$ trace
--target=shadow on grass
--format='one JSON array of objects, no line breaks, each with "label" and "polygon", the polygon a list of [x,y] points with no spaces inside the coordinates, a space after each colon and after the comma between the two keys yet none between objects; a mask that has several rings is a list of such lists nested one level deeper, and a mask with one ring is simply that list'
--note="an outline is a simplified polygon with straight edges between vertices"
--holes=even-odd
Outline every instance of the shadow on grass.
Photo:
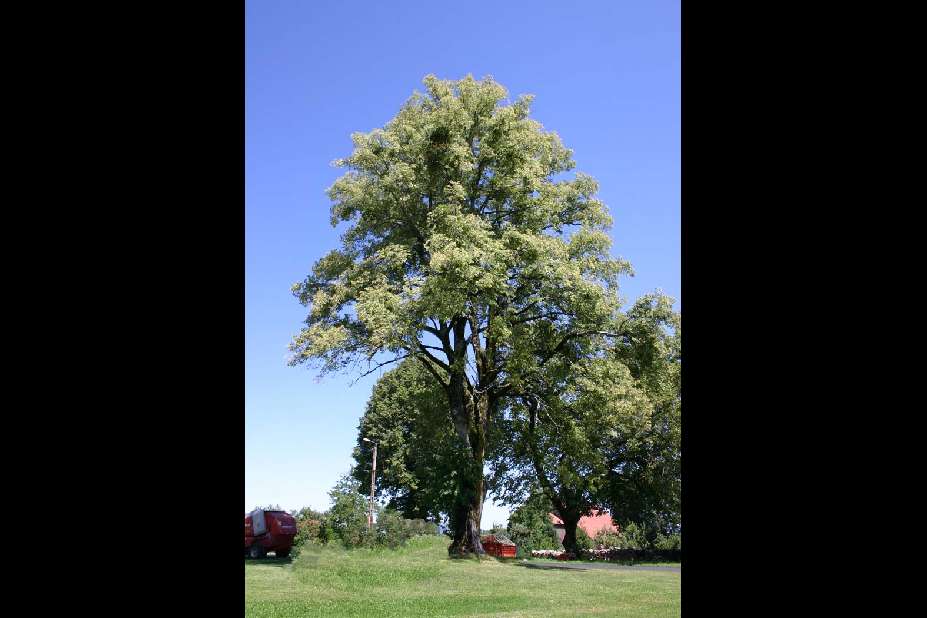
[{"label": "shadow on grass", "polygon": [[484,559],[487,557],[482,557],[476,554],[467,554],[463,555],[450,553],[448,555],[448,559],[457,562],[476,562]]},{"label": "shadow on grass", "polygon": [[470,553],[461,554],[448,551],[448,558],[453,562],[459,563],[480,562],[496,558],[487,553],[482,554]]},{"label": "shadow on grass", "polygon": [[675,566],[626,565],[613,562],[597,562],[571,561],[562,563],[546,562],[523,562],[517,563],[517,566],[528,568],[547,570],[620,570],[653,571],[681,572],[681,567]]},{"label": "shadow on grass", "polygon": [[291,555],[285,558],[280,558],[268,556],[263,558],[254,558],[246,557],[245,560],[246,564],[256,564],[268,566],[282,567],[291,564],[293,560]]},{"label": "shadow on grass", "polygon": [[461,555],[449,553],[448,557],[452,562],[459,563],[480,562],[493,561],[504,564],[516,563],[518,559],[516,558],[502,558],[487,553],[482,555],[472,554]]},{"label": "shadow on grass", "polygon": [[520,567],[545,570],[562,570],[566,571],[583,570],[590,570],[583,564],[572,563],[576,565],[574,566],[564,564],[548,563],[516,562],[512,564]]}]

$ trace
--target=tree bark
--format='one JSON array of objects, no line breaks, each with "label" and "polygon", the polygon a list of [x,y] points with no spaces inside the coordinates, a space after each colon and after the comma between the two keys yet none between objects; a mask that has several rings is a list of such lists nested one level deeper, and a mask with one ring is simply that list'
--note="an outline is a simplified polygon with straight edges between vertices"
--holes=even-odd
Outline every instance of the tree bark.
[{"label": "tree bark", "polygon": [[481,555],[485,554],[480,538],[481,513],[486,490],[483,472],[486,443],[486,421],[489,403],[488,396],[475,394],[468,390],[462,363],[457,363],[451,369],[448,392],[450,397],[451,414],[461,447],[461,463],[458,469],[458,484],[454,510],[450,519],[454,539],[448,550],[451,555],[464,556],[472,554]]},{"label": "tree bark", "polygon": [[485,490],[483,479],[479,478],[476,482],[461,475],[458,490],[455,513],[451,520],[453,528],[453,541],[448,550],[450,554],[455,556],[484,555],[485,551],[481,543],[480,534],[480,526],[483,501]]},{"label": "tree bark", "polygon": [[565,535],[564,534],[563,544],[565,551],[572,553],[575,557],[579,555],[579,549],[577,544],[576,535],[578,525],[579,517],[565,514],[561,514],[561,518],[564,523]]}]

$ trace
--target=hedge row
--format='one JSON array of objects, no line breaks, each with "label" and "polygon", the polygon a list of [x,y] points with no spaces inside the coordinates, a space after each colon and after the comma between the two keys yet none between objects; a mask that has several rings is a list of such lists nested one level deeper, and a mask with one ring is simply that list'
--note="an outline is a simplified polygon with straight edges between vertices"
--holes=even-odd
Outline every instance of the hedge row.
[{"label": "hedge row", "polygon": [[[592,549],[580,551],[579,559],[622,562],[681,562],[681,549]],[[577,559],[577,556],[563,550],[536,550],[531,552],[532,557],[541,558],[552,558],[562,560],[570,560]]]}]

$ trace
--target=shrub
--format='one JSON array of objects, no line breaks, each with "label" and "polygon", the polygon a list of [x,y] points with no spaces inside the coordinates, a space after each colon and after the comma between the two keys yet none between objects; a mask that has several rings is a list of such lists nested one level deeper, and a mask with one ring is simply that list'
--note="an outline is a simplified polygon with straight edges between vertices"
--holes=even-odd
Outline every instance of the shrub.
[{"label": "shrub", "polygon": [[623,547],[621,533],[611,531],[606,529],[602,529],[594,536],[594,546],[598,549],[618,549]]},{"label": "shrub", "polygon": [[654,544],[654,548],[660,550],[681,550],[681,532],[668,535],[658,534]]},{"label": "shrub", "polygon": [[600,533],[596,538],[598,543],[602,548],[609,549],[615,548],[635,550],[681,551],[681,532],[674,532],[666,534],[644,526],[635,522],[628,522],[618,536],[617,545],[611,545],[615,541]]},{"label": "shrub", "polygon": [[494,524],[493,528],[483,534],[484,535],[488,534],[493,535],[500,541],[514,542],[512,538],[511,539],[507,529],[498,524]]},{"label": "shrub", "polygon": [[320,543],[325,544],[339,540],[339,535],[337,534],[331,518],[329,514],[325,514],[320,521],[318,539]]},{"label": "shrub", "polygon": [[411,531],[411,536],[430,535],[439,535],[439,528],[437,524],[423,519],[407,519],[406,521]]},{"label": "shrub", "polygon": [[594,546],[594,542],[583,529],[577,526],[576,532],[576,536],[577,548],[582,551],[585,550],[591,550]]},{"label": "shrub", "polygon": [[530,552],[530,557],[541,558],[553,558],[558,559],[564,553],[563,550],[551,550],[534,550]]},{"label": "shrub", "polygon": [[362,523],[355,521],[351,521],[334,530],[336,534],[346,548],[371,547],[374,545],[374,536],[372,532],[368,530],[366,521]]},{"label": "shrub", "polygon": [[345,475],[329,493],[333,504],[328,513],[326,525],[326,536],[339,538],[347,548],[373,545],[373,536],[367,528],[368,512],[368,505],[367,498],[360,493],[360,482],[349,475]]},{"label": "shrub", "polygon": [[362,521],[356,518],[349,521],[336,530],[338,537],[346,548],[364,547],[369,548],[397,548],[405,544],[410,538],[424,534],[435,534],[438,530],[434,524],[421,520],[404,519],[398,511],[383,508],[378,510],[378,514],[373,529],[368,531],[366,518]]},{"label": "shrub", "polygon": [[297,534],[294,540],[294,549],[317,543],[339,542],[347,548],[365,547],[369,548],[382,547],[397,548],[414,536],[438,534],[438,525],[422,519],[405,519],[395,510],[378,507],[376,521],[372,530],[368,530],[369,499],[360,492],[359,482],[350,476],[344,476],[329,493],[333,503],[329,511],[323,513],[307,508],[291,513],[297,521]]},{"label": "shrub", "polygon": [[508,537],[517,547],[516,557],[530,557],[532,551],[549,549],[553,550],[561,547],[556,530],[548,517],[550,510],[549,500],[542,494],[536,493],[531,495],[525,503],[514,510],[511,515],[507,527]]},{"label": "shrub", "polygon": [[510,527],[509,538],[516,546],[516,557],[530,557],[535,549],[534,539],[532,537],[532,531],[526,526],[522,524],[512,524]]},{"label": "shrub", "polygon": [[296,511],[291,511],[291,515],[296,519],[297,534],[294,540],[294,548],[298,548],[308,543],[322,543],[321,536],[322,521],[325,515],[308,507]]},{"label": "shrub", "polygon": [[621,548],[638,550],[647,548],[649,545],[643,528],[634,522],[630,522],[625,526],[621,532]]},{"label": "shrub", "polygon": [[383,510],[379,515],[376,522],[376,535],[373,541],[375,545],[396,548],[403,544],[409,537],[409,528],[405,523],[402,517],[398,512],[390,510]]},{"label": "shrub", "polygon": [[296,524],[297,528],[297,532],[293,543],[294,547],[300,547],[308,543],[320,543],[319,535],[321,527],[321,520],[309,519],[303,520],[297,520]]}]

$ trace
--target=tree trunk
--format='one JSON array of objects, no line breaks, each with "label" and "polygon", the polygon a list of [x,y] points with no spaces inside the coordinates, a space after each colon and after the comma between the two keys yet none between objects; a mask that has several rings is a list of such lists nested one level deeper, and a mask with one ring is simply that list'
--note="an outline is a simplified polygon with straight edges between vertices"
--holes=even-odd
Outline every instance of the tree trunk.
[{"label": "tree trunk", "polygon": [[476,555],[484,555],[485,551],[481,543],[480,534],[480,526],[484,492],[484,486],[482,477],[475,483],[470,479],[464,479],[465,475],[460,476],[461,481],[458,485],[458,493],[455,512],[451,520],[453,528],[453,541],[448,550],[449,554],[457,556]]},{"label": "tree trunk", "polygon": [[564,534],[563,544],[565,551],[572,553],[575,557],[579,555],[579,549],[577,545],[576,535],[578,525],[579,517],[563,517],[561,514],[561,518],[564,523],[565,535]]},{"label": "tree trunk", "polygon": [[467,393],[464,373],[460,370],[451,372],[449,390],[452,416],[461,447],[461,461],[458,471],[458,483],[454,511],[451,515],[450,522],[453,533],[453,541],[448,550],[451,555],[464,556],[472,554],[485,555],[480,538],[481,513],[485,494],[485,483],[483,473],[485,453],[485,421],[488,410],[488,399],[485,395],[474,398]]}]

